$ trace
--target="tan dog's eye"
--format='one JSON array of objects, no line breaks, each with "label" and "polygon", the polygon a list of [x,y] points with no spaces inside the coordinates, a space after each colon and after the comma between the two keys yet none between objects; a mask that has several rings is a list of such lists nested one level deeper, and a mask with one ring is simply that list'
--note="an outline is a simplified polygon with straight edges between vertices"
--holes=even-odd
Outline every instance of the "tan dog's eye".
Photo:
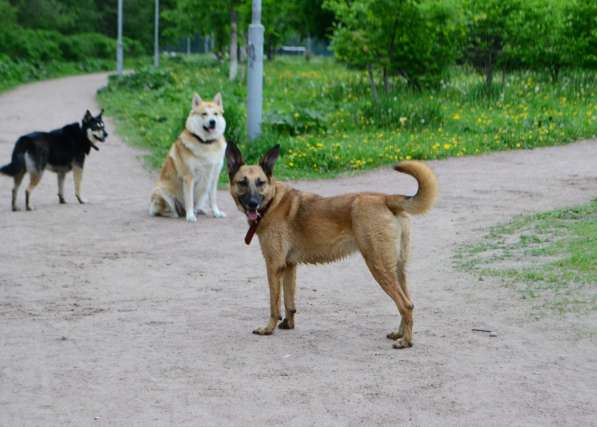
[{"label": "tan dog's eye", "polygon": [[249,187],[248,186],[248,181],[246,178],[240,181],[237,181],[237,185],[238,185],[243,188]]},{"label": "tan dog's eye", "polygon": [[261,180],[262,179],[257,179],[256,182],[256,186],[260,188],[264,186],[265,185],[265,181]]},{"label": "tan dog's eye", "polygon": [[206,117],[207,115],[207,113],[203,112],[205,113],[201,113],[202,118],[203,117]]}]

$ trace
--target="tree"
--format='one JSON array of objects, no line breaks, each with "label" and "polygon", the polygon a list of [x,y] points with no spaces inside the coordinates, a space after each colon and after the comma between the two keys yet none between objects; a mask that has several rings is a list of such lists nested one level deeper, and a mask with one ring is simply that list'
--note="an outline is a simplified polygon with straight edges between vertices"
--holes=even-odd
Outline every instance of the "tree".
[{"label": "tree", "polygon": [[418,88],[424,86],[437,84],[444,75],[449,65],[455,62],[464,32],[464,22],[457,9],[451,9],[440,1],[429,1],[422,3],[418,0],[356,0],[349,2],[341,0],[326,0],[325,6],[334,11],[337,21],[332,39],[332,48],[338,60],[356,68],[367,69],[373,98],[377,98],[374,70],[381,70],[384,80],[384,90],[389,91],[388,76],[397,75],[402,77],[411,85]]},{"label": "tree", "polygon": [[171,38],[184,37],[199,31],[204,35],[211,35],[214,39],[214,51],[219,60],[223,60],[227,49],[230,56],[229,75],[231,80],[236,79],[238,66],[238,10],[243,0],[178,0],[172,8],[164,8],[162,15],[168,26],[165,34]]},{"label": "tree", "polygon": [[574,64],[584,67],[591,68],[597,68],[597,0],[575,0],[566,2],[564,13],[566,21],[565,28],[566,35],[572,40],[570,48],[571,53],[574,59]]},{"label": "tree", "polygon": [[302,39],[307,41],[306,52],[307,60],[311,55],[311,41],[313,37],[321,39],[328,37],[332,30],[334,19],[334,14],[328,9],[324,8],[324,0],[297,0],[291,2],[293,5],[292,17],[294,18],[292,25],[296,30]]},{"label": "tree", "polygon": [[466,59],[472,66],[485,75],[487,87],[492,84],[496,66],[502,58],[505,45],[512,40],[511,30],[516,27],[511,24],[512,17],[520,12],[521,6],[520,0],[464,0],[465,9],[468,13],[467,25],[468,29],[468,37],[465,55]]},{"label": "tree", "polygon": [[548,70],[553,81],[557,81],[561,69],[571,63],[572,58],[570,54],[571,40],[566,34],[566,26],[563,3],[558,0],[530,0],[520,5],[519,9],[513,12],[507,24],[508,28],[509,40],[504,48],[500,66],[507,69],[518,68],[540,70]]},{"label": "tree", "polygon": [[7,0],[0,0],[0,31],[5,30],[11,28],[15,26],[17,21],[17,11],[15,7],[10,4]]}]

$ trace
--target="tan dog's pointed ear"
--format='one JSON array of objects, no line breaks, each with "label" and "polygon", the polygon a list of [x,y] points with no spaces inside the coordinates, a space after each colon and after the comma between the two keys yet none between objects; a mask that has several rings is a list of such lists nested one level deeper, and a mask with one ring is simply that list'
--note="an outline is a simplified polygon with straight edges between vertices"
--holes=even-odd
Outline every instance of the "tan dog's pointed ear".
[{"label": "tan dog's pointed ear", "polygon": [[222,96],[220,92],[219,92],[214,96],[213,101],[213,102],[221,108],[223,109],[223,105]]},{"label": "tan dog's pointed ear", "polygon": [[272,177],[273,171],[274,166],[279,156],[280,152],[280,146],[281,145],[277,144],[268,151],[263,157],[260,162],[261,167],[269,179]]},{"label": "tan dog's pointed ear", "polygon": [[194,93],[193,96],[192,103],[192,107],[193,109],[198,107],[201,104],[202,100],[200,96],[196,93]]},{"label": "tan dog's pointed ear", "polygon": [[227,165],[229,178],[231,182],[234,176],[240,168],[244,163],[244,161],[241,152],[233,142],[228,142],[225,155],[227,160]]}]

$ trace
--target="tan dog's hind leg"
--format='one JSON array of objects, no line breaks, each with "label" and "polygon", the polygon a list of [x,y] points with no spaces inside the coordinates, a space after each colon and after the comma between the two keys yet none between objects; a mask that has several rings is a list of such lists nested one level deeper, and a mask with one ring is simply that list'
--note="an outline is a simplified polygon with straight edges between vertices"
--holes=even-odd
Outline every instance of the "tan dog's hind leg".
[{"label": "tan dog's hind leg", "polygon": [[277,326],[281,329],[294,329],[294,316],[296,312],[295,305],[296,276],[296,265],[288,265],[284,272],[283,283],[285,314],[285,319]]},{"label": "tan dog's hind leg", "polygon": [[270,317],[267,325],[263,328],[254,329],[253,333],[259,335],[271,335],[276,327],[278,321],[281,320],[280,313],[280,298],[282,278],[286,269],[278,269],[268,263],[267,270],[268,281],[270,293]]},{"label": "tan dog's hind leg", "polygon": [[399,233],[395,219],[389,211],[386,217],[379,217],[379,207],[369,206],[376,209],[378,220],[372,224],[370,220],[359,220],[360,215],[371,218],[374,214],[369,215],[366,208],[353,217],[354,230],[358,246],[374,278],[382,288],[395,303],[401,316],[402,336],[394,343],[394,348],[404,348],[412,346],[412,334],[413,320],[412,315],[413,305],[410,299],[404,291],[398,279],[397,268],[399,259],[395,243],[395,239]]},{"label": "tan dog's hind leg", "polygon": [[[402,290],[408,299],[412,301],[410,295],[407,284],[406,265],[408,260],[410,248],[410,219],[405,216],[400,216],[399,220],[401,232],[400,239],[400,252],[398,256],[397,267],[397,276],[398,282]],[[401,321],[400,326],[398,331],[388,334],[387,338],[394,340],[401,338],[404,334],[404,321]]]}]

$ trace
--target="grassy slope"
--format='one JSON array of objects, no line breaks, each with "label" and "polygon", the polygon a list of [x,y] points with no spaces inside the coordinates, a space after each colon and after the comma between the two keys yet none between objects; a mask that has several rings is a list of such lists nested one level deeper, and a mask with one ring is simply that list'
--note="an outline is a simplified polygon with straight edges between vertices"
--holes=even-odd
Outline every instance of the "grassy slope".
[{"label": "grassy slope", "polygon": [[477,243],[462,248],[456,256],[457,264],[462,269],[474,272],[480,276],[488,276],[499,277],[516,288],[523,298],[531,300],[536,307],[549,307],[561,312],[573,312],[597,309],[597,199],[588,205],[515,218],[511,223],[495,227]]},{"label": "grassy slope", "polygon": [[228,126],[227,138],[243,144],[251,161],[275,142],[282,144],[282,157],[277,167],[277,174],[282,177],[300,178],[327,177],[395,162],[404,159],[433,159],[474,154],[498,150],[536,147],[563,143],[597,135],[597,77],[594,73],[570,72],[562,77],[558,84],[552,84],[547,77],[529,73],[511,74],[504,87],[495,86],[488,97],[480,76],[456,68],[450,83],[435,91],[416,93],[398,84],[379,106],[372,103],[365,73],[348,70],[329,59],[318,58],[309,62],[295,58],[281,58],[265,64],[264,135],[251,146],[245,143],[245,84],[242,74],[239,82],[229,82],[225,65],[220,65],[202,56],[165,61],[160,73],[145,70],[138,76],[115,82],[99,97],[109,114],[117,118],[120,130],[134,143],[150,149],[150,163],[157,167],[180,129],[194,90],[207,98],[219,91],[223,92]]}]

